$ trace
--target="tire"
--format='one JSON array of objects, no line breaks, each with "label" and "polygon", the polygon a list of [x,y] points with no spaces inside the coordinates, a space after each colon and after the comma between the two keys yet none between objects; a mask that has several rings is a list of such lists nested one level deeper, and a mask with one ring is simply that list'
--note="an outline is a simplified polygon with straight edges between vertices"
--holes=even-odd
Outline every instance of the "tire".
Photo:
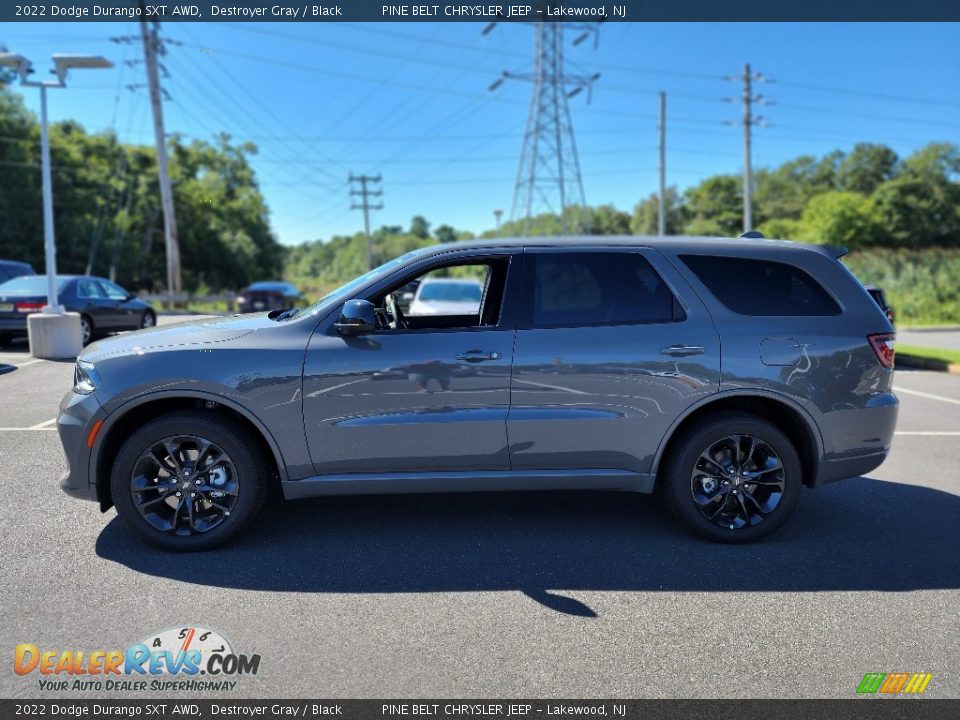
[{"label": "tire", "polygon": [[85,346],[91,342],[93,338],[94,326],[91,318],[85,315],[81,315],[81,322],[82,344]]},{"label": "tire", "polygon": [[156,326],[156,316],[152,311],[148,310],[144,312],[144,313],[141,319],[140,328],[141,329],[151,328]]},{"label": "tire", "polygon": [[[772,423],[747,413],[727,412],[707,416],[682,431],[676,440],[664,465],[661,477],[661,491],[670,510],[693,531],[714,542],[743,543],[758,540],[777,530],[789,517],[798,502],[802,483],[802,469],[797,451],[787,436]],[[735,447],[738,460],[733,460]]]},{"label": "tire", "polygon": [[12,336],[4,334],[0,334],[0,350],[6,347],[12,342]]},{"label": "tire", "polygon": [[[122,522],[141,540],[169,551],[197,551],[210,549],[225,542],[246,526],[258,512],[268,494],[269,468],[254,439],[241,425],[229,418],[209,412],[197,410],[175,412],[152,420],[135,431],[124,443],[116,457],[111,476],[112,498]],[[175,473],[166,471],[174,454],[180,462],[180,471]],[[150,451],[158,446],[162,464]],[[203,441],[212,444],[205,454],[201,451]],[[148,507],[149,511],[141,512],[140,507]]]}]

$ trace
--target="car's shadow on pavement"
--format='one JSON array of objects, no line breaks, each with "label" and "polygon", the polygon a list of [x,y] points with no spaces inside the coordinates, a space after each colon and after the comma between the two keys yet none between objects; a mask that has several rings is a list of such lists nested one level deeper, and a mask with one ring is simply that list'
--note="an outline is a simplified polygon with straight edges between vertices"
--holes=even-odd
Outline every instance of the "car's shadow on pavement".
[{"label": "car's shadow on pavement", "polygon": [[97,555],[143,573],[203,585],[270,591],[375,593],[516,590],[560,612],[591,617],[595,613],[583,603],[563,596],[566,590],[685,591],[895,591],[960,588],[960,553],[956,552],[960,496],[924,487],[858,478],[804,493],[792,519],[772,537],[751,545],[717,545],[688,535],[653,497],[615,493],[517,493],[329,498],[269,505],[247,532],[223,548],[204,553],[174,554],[153,549],[132,538],[116,517],[105,527],[96,544]]}]

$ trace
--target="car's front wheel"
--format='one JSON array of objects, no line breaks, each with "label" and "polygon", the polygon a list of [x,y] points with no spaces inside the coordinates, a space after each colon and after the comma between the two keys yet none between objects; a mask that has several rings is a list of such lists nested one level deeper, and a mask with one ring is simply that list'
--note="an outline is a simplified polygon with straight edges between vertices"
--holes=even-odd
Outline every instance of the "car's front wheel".
[{"label": "car's front wheel", "polygon": [[686,428],[675,441],[665,463],[661,479],[663,493],[670,509],[694,531],[713,541],[732,543],[750,542],[769,535],[782,525],[793,511],[800,495],[802,470],[798,454],[789,438],[772,423],[750,414],[733,412],[710,415]]},{"label": "car's front wheel", "polygon": [[269,472],[267,462],[246,429],[231,419],[203,411],[182,411],[162,416],[141,427],[130,436],[118,452],[111,475],[112,498],[122,521],[142,540],[167,550],[182,551],[205,550],[225,542],[243,528],[257,513],[267,494]]},{"label": "car's front wheel", "polygon": [[156,326],[156,317],[152,311],[148,310],[144,312],[141,320],[140,327],[141,329],[150,328]]}]

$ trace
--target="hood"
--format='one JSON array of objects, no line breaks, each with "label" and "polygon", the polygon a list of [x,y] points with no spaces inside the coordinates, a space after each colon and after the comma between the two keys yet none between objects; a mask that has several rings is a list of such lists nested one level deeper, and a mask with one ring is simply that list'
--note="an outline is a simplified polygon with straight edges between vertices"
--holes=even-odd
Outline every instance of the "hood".
[{"label": "hood", "polygon": [[80,359],[92,362],[115,356],[147,352],[164,348],[221,343],[238,339],[259,329],[275,326],[275,322],[269,319],[267,312],[239,316],[219,317],[198,321],[187,321],[179,324],[167,325],[126,333],[101,340],[90,345],[80,354]]}]

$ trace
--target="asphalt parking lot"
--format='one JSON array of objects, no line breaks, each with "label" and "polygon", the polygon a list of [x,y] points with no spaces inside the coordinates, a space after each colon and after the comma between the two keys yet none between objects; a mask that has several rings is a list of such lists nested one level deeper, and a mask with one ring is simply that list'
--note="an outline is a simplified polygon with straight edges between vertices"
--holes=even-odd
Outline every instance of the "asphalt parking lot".
[{"label": "asphalt parking lot", "polygon": [[142,545],[125,533],[115,515],[61,494],[56,481],[66,467],[52,421],[60,398],[71,384],[72,363],[32,360],[21,345],[0,353],[0,362],[17,366],[0,377],[0,485],[3,489],[0,621],[0,697],[79,696],[79,692],[40,693],[35,676],[17,677],[10,661],[17,642],[59,650],[124,648],[163,628],[194,624],[221,630],[237,651],[262,655],[259,675],[242,678],[232,697],[850,697],[865,672],[930,672],[927,697],[960,697],[960,375],[899,370],[895,384],[902,403],[898,432],[889,461],[869,476],[805,492],[793,520],[767,542],[748,546],[717,546],[686,535],[653,497],[567,493],[338,498],[271,504],[243,537],[223,549],[195,555],[165,554]]}]

